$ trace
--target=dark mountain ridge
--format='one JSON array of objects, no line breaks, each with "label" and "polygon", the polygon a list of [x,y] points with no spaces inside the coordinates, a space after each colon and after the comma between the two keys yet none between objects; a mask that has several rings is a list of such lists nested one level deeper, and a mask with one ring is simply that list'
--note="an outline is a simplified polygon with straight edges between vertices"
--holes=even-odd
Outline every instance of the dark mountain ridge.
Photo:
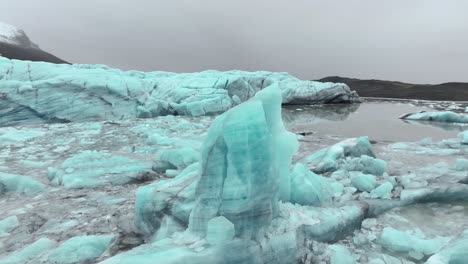
[{"label": "dark mountain ridge", "polygon": [[409,99],[434,100],[443,101],[468,101],[468,83],[458,82],[450,82],[439,84],[413,84],[394,81],[376,80],[375,79],[365,80],[360,79],[335,76],[331,76],[316,80],[323,82],[335,82],[347,84],[351,89],[356,91],[361,97],[371,97],[386,98]]},{"label": "dark mountain ridge", "polygon": [[13,44],[2,42],[0,42],[0,55],[9,59],[25,60],[34,61],[40,61],[54,63],[69,63],[49,53],[37,48],[25,47]]}]

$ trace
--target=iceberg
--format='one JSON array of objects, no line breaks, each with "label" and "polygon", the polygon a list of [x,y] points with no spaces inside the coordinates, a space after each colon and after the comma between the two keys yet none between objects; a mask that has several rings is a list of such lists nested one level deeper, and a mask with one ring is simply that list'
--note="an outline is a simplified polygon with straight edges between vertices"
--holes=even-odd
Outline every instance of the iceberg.
[{"label": "iceberg", "polygon": [[0,126],[38,123],[128,119],[140,117],[147,118],[170,114],[196,116],[221,113],[251,98],[259,91],[274,84],[280,88],[283,104],[351,103],[360,101],[358,95],[343,83],[326,83],[300,80],[285,73],[230,71],[226,72],[208,71],[197,73],[184,73],[123,71],[100,65],[73,65],[0,59]]},{"label": "iceberg", "polygon": [[295,135],[286,131],[281,120],[281,93],[277,86],[265,90],[258,94],[251,100],[217,118],[209,129],[202,150],[201,176],[196,188],[197,203],[190,216],[189,231],[202,237],[206,236],[206,227],[209,220],[217,216],[224,216],[234,224],[236,231],[236,236],[243,238],[250,239],[257,237],[260,233],[278,213],[277,203],[281,196],[289,199],[290,193],[289,166],[298,145]]},{"label": "iceberg", "polygon": [[468,123],[468,115],[466,114],[458,113],[447,111],[433,112],[429,112],[421,111],[421,112],[409,114],[404,115],[399,118],[407,120],[424,121],[444,122],[447,123]]}]

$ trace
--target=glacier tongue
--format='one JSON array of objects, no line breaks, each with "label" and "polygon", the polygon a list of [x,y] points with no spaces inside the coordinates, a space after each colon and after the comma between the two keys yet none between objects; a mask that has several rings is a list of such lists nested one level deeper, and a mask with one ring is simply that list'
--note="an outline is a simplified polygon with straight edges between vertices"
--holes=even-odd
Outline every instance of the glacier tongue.
[{"label": "glacier tongue", "polygon": [[221,113],[251,98],[259,91],[275,83],[281,89],[284,104],[350,103],[359,101],[358,95],[345,84],[327,83],[300,80],[285,73],[230,71],[226,72],[210,71],[180,74],[165,72],[151,72],[123,71],[100,65],[61,65],[38,62],[17,61],[0,58],[0,126],[37,123],[105,120],[142,117],[147,118],[170,114],[196,116]]}]

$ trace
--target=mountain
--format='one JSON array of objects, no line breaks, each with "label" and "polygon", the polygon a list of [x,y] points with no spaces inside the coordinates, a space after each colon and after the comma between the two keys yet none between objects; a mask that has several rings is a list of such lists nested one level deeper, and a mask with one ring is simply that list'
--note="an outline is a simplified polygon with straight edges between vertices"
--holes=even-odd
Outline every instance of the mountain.
[{"label": "mountain", "polygon": [[67,62],[55,56],[40,49],[40,47],[35,43],[31,41],[24,31],[13,26],[0,22],[0,55],[7,58],[12,59],[35,61],[41,61],[53,63],[67,63]]},{"label": "mountain", "polygon": [[415,84],[392,81],[376,80],[365,80],[335,76],[318,79],[317,81],[324,82],[345,83],[353,90],[354,90],[362,97],[396,98],[401,99],[416,99],[429,100],[452,101],[468,101],[468,83],[456,82],[451,82],[433,85],[427,84]]}]

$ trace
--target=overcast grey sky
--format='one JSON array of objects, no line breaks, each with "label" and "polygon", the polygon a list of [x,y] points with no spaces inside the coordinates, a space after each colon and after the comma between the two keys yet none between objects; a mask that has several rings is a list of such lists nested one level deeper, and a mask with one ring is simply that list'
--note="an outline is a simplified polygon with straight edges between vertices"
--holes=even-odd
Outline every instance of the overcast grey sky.
[{"label": "overcast grey sky", "polygon": [[451,81],[468,81],[468,0],[269,0],[78,0],[0,0],[0,20],[24,29],[33,41],[40,45],[43,49],[73,63],[100,63],[124,69],[157,70],[188,72],[209,69],[227,70],[231,69],[285,71],[302,78],[311,79],[334,75],[361,78],[372,78],[424,83],[433,83]]}]

